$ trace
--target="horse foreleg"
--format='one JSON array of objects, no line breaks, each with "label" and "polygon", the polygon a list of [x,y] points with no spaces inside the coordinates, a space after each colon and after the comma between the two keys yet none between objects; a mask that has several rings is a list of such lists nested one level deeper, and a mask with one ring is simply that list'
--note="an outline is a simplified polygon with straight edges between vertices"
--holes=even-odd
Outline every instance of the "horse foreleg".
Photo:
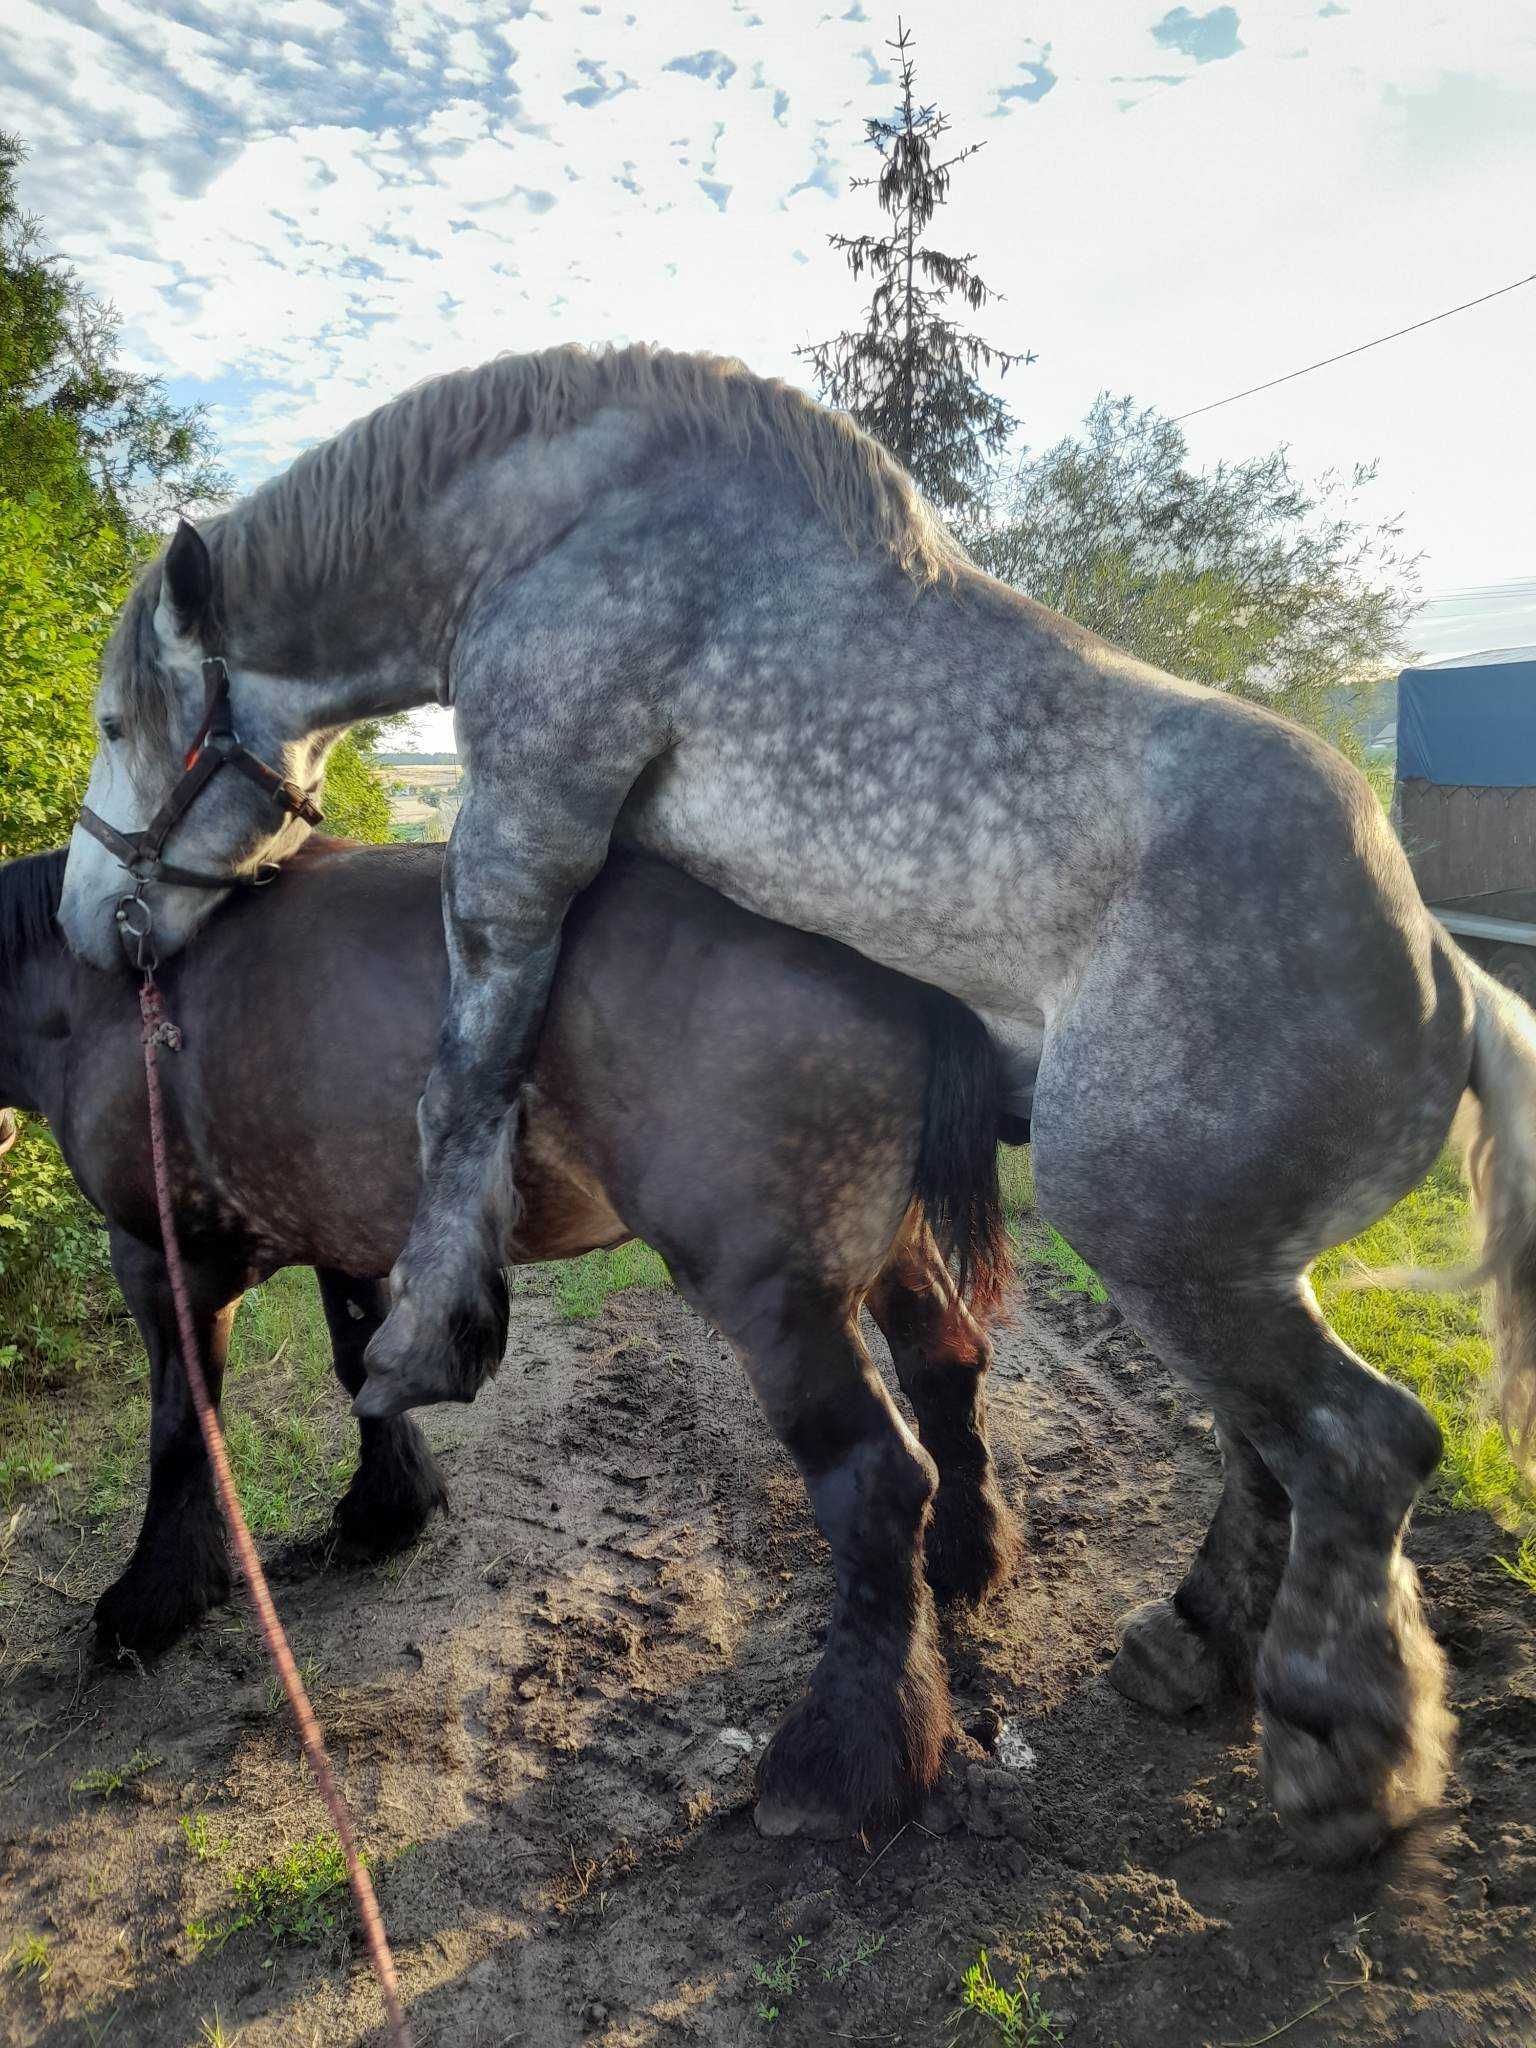
[{"label": "horse foreleg", "polygon": [[[381,1556],[414,1542],[435,1509],[446,1506],[447,1492],[443,1474],[417,1423],[407,1415],[382,1420],[364,1419],[359,1424],[360,1448],[358,1468],[333,1513],[333,1526],[344,1547],[365,1557]],[[357,1396],[366,1378],[365,1351],[388,1309],[388,1291],[383,1281],[355,1278],[330,1269],[314,1269],[330,1337],[336,1376],[349,1396]]]},{"label": "horse foreleg", "polygon": [[[115,1230],[111,1238],[112,1267],[148,1352],[151,1377],[150,1478],[144,1522],[128,1567],[97,1601],[94,1617],[98,1646],[107,1655],[129,1653],[145,1658],[163,1651],[206,1611],[229,1597],[231,1578],[224,1533],[207,1459],[180,1356],[174,1306],[164,1259],[158,1252]],[[232,1295],[227,1276],[188,1264],[187,1278],[198,1345],[211,1398],[218,1403],[239,1292]]]},{"label": "horse foreleg", "polygon": [[903,1392],[912,1405],[922,1443],[938,1468],[939,1486],[926,1538],[926,1573],[938,1598],[977,1601],[1006,1575],[1018,1551],[1018,1527],[998,1488],[987,1437],[985,1387],[993,1350],[985,1331],[964,1304],[925,1224],[902,1240],[867,1296],[867,1308],[886,1339]]},{"label": "horse foreleg", "polygon": [[573,895],[594,876],[605,857],[610,829],[636,765],[593,764],[572,734],[563,760],[525,746],[473,767],[474,788],[457,821],[443,872],[450,988],[436,1062],[418,1108],[423,1183],[408,1239],[391,1276],[391,1308],[367,1352],[367,1380],[353,1407],[359,1417],[385,1419],[424,1402],[471,1399],[500,1362],[508,1329],[509,1301],[503,1265],[516,1221],[517,1098],[530,1068],[558,955],[561,924]]},{"label": "horse foreleg", "polygon": [[1240,1430],[1217,1423],[1223,1466],[1223,1487],[1215,1515],[1193,1565],[1174,1595],[1149,1602],[1121,1619],[1119,1649],[1109,1671],[1110,1682],[1129,1699],[1170,1718],[1227,1700],[1252,1700],[1255,1659],[1285,1566],[1291,1526],[1289,1500]]}]

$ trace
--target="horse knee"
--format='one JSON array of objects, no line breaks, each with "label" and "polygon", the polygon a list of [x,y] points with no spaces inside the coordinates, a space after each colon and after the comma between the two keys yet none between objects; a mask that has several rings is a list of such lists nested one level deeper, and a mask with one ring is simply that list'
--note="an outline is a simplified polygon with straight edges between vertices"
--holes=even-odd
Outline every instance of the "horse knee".
[{"label": "horse knee", "polygon": [[914,1558],[940,1484],[937,1465],[892,1413],[885,1428],[861,1439],[821,1471],[808,1476],[808,1487],[819,1524],[837,1556],[858,1557],[861,1568],[881,1574],[906,1556]]}]

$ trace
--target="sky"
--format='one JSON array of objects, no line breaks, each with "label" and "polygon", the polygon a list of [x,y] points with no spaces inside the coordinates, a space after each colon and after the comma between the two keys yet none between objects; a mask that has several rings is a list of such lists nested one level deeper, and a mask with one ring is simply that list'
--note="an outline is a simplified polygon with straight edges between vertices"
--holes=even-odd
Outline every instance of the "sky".
[{"label": "sky", "polygon": [[[847,187],[872,167],[862,122],[892,108],[894,7],[868,0],[241,0],[5,0],[0,10],[0,122],[30,144],[21,190],[55,245],[124,316],[125,355],[210,407],[226,454],[245,485],[419,378],[509,349],[639,338],[739,355],[757,370],[808,381],[795,349],[856,320],[863,297],[826,237],[876,226],[874,200]],[[906,0],[923,92],[983,151],[959,171],[930,239],[964,253],[1004,296],[975,322],[997,345],[1038,355],[1003,385],[1035,449],[1071,431],[1104,388],[1176,415],[1501,286],[1536,269],[1536,8],[1423,0],[1265,0],[1206,8],[1146,0]],[[1536,284],[1358,358],[1187,422],[1196,462],[1238,459],[1286,442],[1304,475],[1379,460],[1366,511],[1399,514],[1436,593],[1536,576]]]}]

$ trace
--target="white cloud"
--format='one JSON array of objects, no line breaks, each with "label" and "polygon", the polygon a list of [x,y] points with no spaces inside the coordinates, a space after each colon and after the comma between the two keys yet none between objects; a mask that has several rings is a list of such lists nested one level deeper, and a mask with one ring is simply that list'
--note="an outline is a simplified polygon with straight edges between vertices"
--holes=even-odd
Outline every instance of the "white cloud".
[{"label": "white cloud", "polygon": [[[778,374],[801,374],[794,347],[855,317],[862,297],[823,236],[874,224],[873,202],[846,184],[870,166],[861,124],[893,95],[870,81],[887,31],[876,13],[791,0],[754,12],[716,0],[513,9],[490,0],[230,1],[197,29],[145,0],[12,0],[0,25],[0,118],[34,143],[25,189],[83,275],[119,301],[134,352],[171,376],[225,380],[219,425],[252,477],[410,381],[512,345],[644,337],[724,349]],[[1238,4],[1240,50],[1204,65],[1155,44],[1145,0],[1046,0],[1025,26],[990,0],[956,0],[918,34],[919,83],[984,150],[960,172],[935,232],[1007,294],[981,321],[998,343],[1041,353],[1008,387],[1036,445],[1071,427],[1103,385],[1177,412],[1473,295],[1528,268],[1513,225],[1536,178],[1536,38],[1507,11],[1447,12],[1438,0],[1354,0],[1347,14],[1320,17],[1314,0]],[[1510,403],[1528,379],[1535,292],[1190,425],[1203,459],[1291,441],[1303,470],[1379,454],[1382,505],[1402,505],[1438,579],[1475,582],[1531,568],[1529,408]],[[1037,99],[998,97],[1045,66],[1056,82]]]},{"label": "white cloud", "polygon": [[319,36],[335,35],[346,25],[347,17],[345,10],[327,0],[281,0],[270,9],[270,18],[285,29],[307,31]]}]

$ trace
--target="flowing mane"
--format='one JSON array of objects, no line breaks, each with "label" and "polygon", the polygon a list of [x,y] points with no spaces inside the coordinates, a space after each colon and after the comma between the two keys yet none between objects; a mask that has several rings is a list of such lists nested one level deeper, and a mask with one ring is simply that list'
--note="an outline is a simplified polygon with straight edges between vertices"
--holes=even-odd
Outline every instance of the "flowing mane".
[{"label": "flowing mane", "polygon": [[67,851],[59,848],[0,863],[0,971],[16,972],[29,955],[47,945],[62,944],[55,922],[61,895]]},{"label": "flowing mane", "polygon": [[571,344],[534,353],[501,355],[477,367],[427,380],[321,443],[210,525],[207,537],[221,563],[225,597],[236,603],[245,592],[292,598],[344,576],[375,556],[423,501],[442,489],[471,459],[500,453],[522,437],[549,439],[580,425],[606,406],[623,406],[652,416],[696,444],[762,451],[802,476],[822,514],[852,548],[883,548],[920,586],[952,578],[964,556],[896,460],[847,416],[824,408],[786,383],[757,376],[737,360],[637,346],[591,350]]}]

